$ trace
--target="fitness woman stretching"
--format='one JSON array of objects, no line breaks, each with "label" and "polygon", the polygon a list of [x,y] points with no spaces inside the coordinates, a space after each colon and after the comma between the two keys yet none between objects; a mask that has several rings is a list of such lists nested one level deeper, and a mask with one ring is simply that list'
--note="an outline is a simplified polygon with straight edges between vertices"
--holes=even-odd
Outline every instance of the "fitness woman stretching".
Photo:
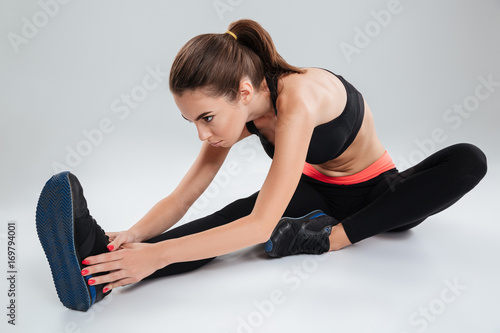
[{"label": "fitness woman stretching", "polygon": [[[470,144],[456,144],[435,153],[410,169],[399,172],[376,134],[372,112],[361,94],[341,76],[321,68],[300,68],[289,65],[277,52],[270,36],[258,23],[250,20],[241,20],[231,24],[227,33],[199,35],[190,40],[177,54],[170,71],[170,89],[182,116],[195,125],[203,144],[197,159],[175,190],[157,204],[139,221],[127,231],[109,234],[103,249],[84,257],[81,250],[77,259],[83,260],[82,275],[88,277],[84,281],[106,295],[111,289],[144,279],[186,272],[201,267],[217,256],[265,242],[269,256],[277,257],[300,253],[318,254],[342,248],[383,232],[407,230],[450,206],[478,184],[487,171],[486,158],[480,149]],[[266,152],[274,160],[260,192],[236,201],[217,212],[168,231],[187,211],[213,180],[232,146],[253,134],[258,135]],[[103,231],[93,226],[81,233],[80,242],[92,232],[98,233]],[[72,192],[79,185],[72,174],[70,178]],[[79,223],[77,218],[71,223]]]}]

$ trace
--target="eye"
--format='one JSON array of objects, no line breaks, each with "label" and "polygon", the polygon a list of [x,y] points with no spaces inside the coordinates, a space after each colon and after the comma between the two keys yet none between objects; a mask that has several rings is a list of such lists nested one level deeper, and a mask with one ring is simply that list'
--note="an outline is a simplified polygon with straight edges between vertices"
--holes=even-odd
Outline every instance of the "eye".
[{"label": "eye", "polygon": [[212,121],[213,120],[213,116],[207,116],[203,118],[204,121],[208,123]]}]

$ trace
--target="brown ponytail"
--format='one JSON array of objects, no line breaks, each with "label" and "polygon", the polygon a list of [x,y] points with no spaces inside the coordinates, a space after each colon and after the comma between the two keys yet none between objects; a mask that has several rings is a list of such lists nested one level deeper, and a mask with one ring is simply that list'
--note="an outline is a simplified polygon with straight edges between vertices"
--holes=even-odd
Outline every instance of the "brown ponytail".
[{"label": "brown ponytail", "polygon": [[243,19],[230,24],[228,30],[237,36],[236,40],[232,35],[227,33],[217,34],[204,34],[194,37],[183,46],[177,55],[171,68],[169,82],[170,90],[173,94],[181,95],[186,91],[204,88],[213,97],[226,97],[229,101],[233,101],[238,97],[240,80],[246,76],[250,78],[253,85],[258,90],[264,77],[268,82],[273,82],[282,76],[292,73],[304,73],[300,68],[289,65],[278,53],[268,32],[262,28],[260,24],[251,20]]}]

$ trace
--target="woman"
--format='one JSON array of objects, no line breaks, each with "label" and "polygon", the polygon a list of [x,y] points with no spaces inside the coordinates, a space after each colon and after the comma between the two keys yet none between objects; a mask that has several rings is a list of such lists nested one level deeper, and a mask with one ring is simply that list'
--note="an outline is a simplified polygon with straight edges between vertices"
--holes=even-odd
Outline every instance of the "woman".
[{"label": "woman", "polygon": [[[183,117],[195,125],[203,144],[197,159],[172,194],[160,201],[139,221],[127,231],[109,234],[108,250],[80,252],[75,258],[83,259],[85,281],[105,296],[114,288],[149,278],[169,275],[197,269],[217,256],[253,245],[266,242],[266,251],[273,257],[302,253],[320,253],[340,249],[382,232],[407,230],[451,205],[478,184],[486,172],[486,156],[476,147],[469,144],[457,144],[441,150],[410,169],[399,173],[376,134],[372,113],[362,95],[342,77],[322,68],[300,68],[289,65],[277,52],[270,36],[258,23],[250,20],[241,20],[231,24],[227,33],[199,35],[190,40],[176,56],[170,74],[170,90]],[[210,184],[234,144],[253,134],[258,135],[266,151],[273,161],[261,190],[249,197],[235,201],[218,212],[163,233],[175,224]],[[73,175],[71,192],[80,187]],[[81,224],[76,217],[70,223]],[[91,230],[101,230],[93,225]]]}]

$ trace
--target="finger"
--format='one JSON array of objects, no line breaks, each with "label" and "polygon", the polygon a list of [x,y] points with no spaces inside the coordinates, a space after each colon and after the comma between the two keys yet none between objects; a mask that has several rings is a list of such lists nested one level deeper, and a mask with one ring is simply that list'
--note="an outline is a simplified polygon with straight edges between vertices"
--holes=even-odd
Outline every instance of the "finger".
[{"label": "finger", "polygon": [[122,248],[125,249],[132,249],[137,247],[139,243],[126,243],[122,245]]},{"label": "finger", "polygon": [[116,260],[118,261],[113,261],[94,265],[85,267],[86,268],[82,269],[81,274],[83,276],[93,275],[97,273],[109,272],[114,271],[121,270],[122,268],[120,260]]},{"label": "finger", "polygon": [[119,232],[106,232],[105,234],[108,236],[110,241],[114,240],[118,236]]},{"label": "finger", "polygon": [[125,273],[122,269],[117,271],[111,272],[107,274],[98,276],[93,276],[89,279],[87,283],[94,286],[98,285],[111,283],[113,284],[118,281],[124,278],[125,278]]},{"label": "finger", "polygon": [[104,286],[103,291],[105,293],[115,288],[122,286],[125,286],[134,283],[131,278],[123,278],[125,279],[121,279],[108,284]]},{"label": "finger", "polygon": [[126,236],[124,232],[120,233],[109,243],[107,247],[110,252],[115,251],[120,248],[121,245],[126,242]]},{"label": "finger", "polygon": [[87,265],[95,265],[101,263],[119,260],[123,258],[123,254],[119,251],[114,251],[116,252],[105,253],[94,256],[87,257],[82,260],[82,264]]}]

